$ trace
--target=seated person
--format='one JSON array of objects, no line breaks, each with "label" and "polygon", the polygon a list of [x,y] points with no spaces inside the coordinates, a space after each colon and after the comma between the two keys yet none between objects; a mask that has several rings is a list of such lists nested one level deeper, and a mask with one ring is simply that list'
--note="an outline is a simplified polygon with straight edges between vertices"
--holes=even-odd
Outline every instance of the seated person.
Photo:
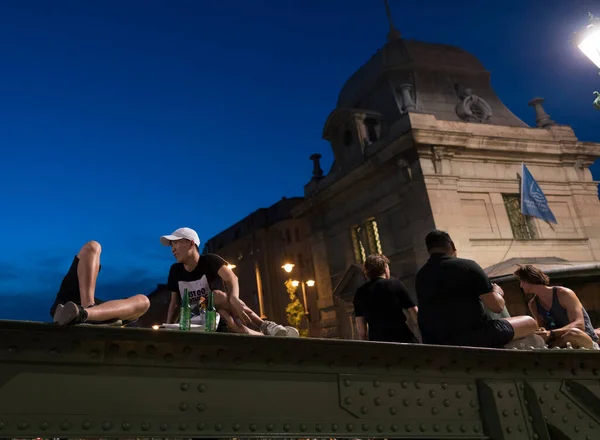
[{"label": "seated person", "polygon": [[417,317],[417,308],[414,304],[405,286],[400,280],[390,278],[389,258],[379,254],[368,255],[364,267],[364,271],[368,281],[357,290],[353,299],[358,333],[358,338],[363,340],[409,343],[418,343],[417,339],[407,324],[407,319],[403,311],[408,310],[409,317],[416,323]]},{"label": "seated person", "polygon": [[[224,331],[226,325],[229,330],[236,333],[290,337],[299,337],[298,329],[288,326],[284,326],[262,319],[239,298],[239,289],[238,278],[228,266],[226,261],[219,256],[214,254],[200,255],[199,250],[200,241],[197,233],[189,228],[179,228],[170,235],[162,236],[160,240],[163,245],[170,246],[177,263],[173,264],[170,269],[167,286],[172,294],[167,316],[167,323],[173,323],[177,321],[184,290],[188,290],[189,300],[193,315],[199,315],[201,306],[205,308],[209,289],[213,291],[215,306],[221,318],[218,331]],[[214,288],[221,283],[229,293]],[[255,326],[259,331],[249,329],[249,325]]]},{"label": "seated person", "polygon": [[126,320],[131,321],[136,319],[147,311],[150,305],[148,298],[144,295],[139,294],[126,299],[103,301],[95,297],[96,282],[100,267],[100,261],[101,245],[95,241],[90,241],[84,245],[74,259],[68,272],[62,281],[54,303],[51,308],[50,313],[54,321],[60,325],[85,324],[100,324],[115,323]]},{"label": "seated person", "polygon": [[424,344],[431,344],[500,348],[514,340],[524,338],[535,333],[537,326],[535,320],[528,316],[522,316],[492,320],[485,309],[495,313],[502,313],[505,304],[502,290],[498,285],[493,285],[481,267],[473,261],[456,257],[457,250],[450,236],[444,231],[435,230],[428,234],[425,240],[430,257],[426,264],[417,272],[415,285],[419,307],[418,321]]},{"label": "seated person", "polygon": [[528,304],[531,313],[541,328],[538,333],[545,341],[549,347],[566,347],[568,343],[577,348],[592,348],[599,349],[598,342],[598,336],[594,330],[587,312],[582,305],[577,296],[572,290],[565,287],[549,285],[549,277],[540,269],[532,265],[525,265],[516,270],[514,274],[520,282],[520,286],[526,294],[534,295]]}]

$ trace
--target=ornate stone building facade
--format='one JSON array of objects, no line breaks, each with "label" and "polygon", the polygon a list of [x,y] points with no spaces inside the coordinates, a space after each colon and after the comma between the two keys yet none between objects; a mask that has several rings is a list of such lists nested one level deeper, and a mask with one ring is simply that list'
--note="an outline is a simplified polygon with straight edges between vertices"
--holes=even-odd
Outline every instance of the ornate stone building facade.
[{"label": "ornate stone building facade", "polygon": [[[493,271],[502,260],[532,257],[553,257],[571,262],[595,261],[600,259],[600,206],[597,189],[588,167],[600,154],[600,144],[579,141],[570,127],[556,124],[543,110],[543,99],[537,98],[529,103],[536,113],[536,127],[530,127],[511,112],[501,101],[490,85],[490,75],[476,57],[456,47],[405,40],[392,28],[386,44],[343,85],[336,106],[325,123],[322,137],[330,142],[334,157],[332,169],[325,175],[320,167],[318,154],[310,158],[314,161],[313,179],[305,186],[305,202],[294,209],[295,216],[306,219],[310,227],[310,239],[318,293],[321,335],[327,337],[352,337],[353,328],[351,300],[355,290],[364,280],[359,267],[369,253],[382,252],[390,258],[392,272],[412,288],[414,275],[428,257],[424,244],[424,236],[434,228],[447,230],[455,240],[460,256],[473,259]],[[522,162],[526,164],[544,191],[558,222],[552,227],[540,220],[522,216],[520,210],[519,177]]]},{"label": "ornate stone building facade", "polygon": [[[247,305],[263,316],[278,322],[287,323],[285,308],[290,303],[284,282],[288,279],[303,281],[313,279],[313,267],[308,236],[308,229],[305,219],[293,217],[291,213],[293,208],[299,205],[304,199],[299,197],[284,198],[268,208],[261,208],[209,240],[205,244],[203,253],[216,253],[226,259],[230,264],[235,265],[234,271],[239,278],[240,296]],[[316,290],[312,287],[305,286],[305,290],[307,302],[306,307],[312,316],[317,315]],[[282,266],[287,263],[293,263],[294,267],[291,273],[284,272]],[[304,303],[301,286],[297,293],[300,301]],[[318,333],[318,322],[311,333]]]}]

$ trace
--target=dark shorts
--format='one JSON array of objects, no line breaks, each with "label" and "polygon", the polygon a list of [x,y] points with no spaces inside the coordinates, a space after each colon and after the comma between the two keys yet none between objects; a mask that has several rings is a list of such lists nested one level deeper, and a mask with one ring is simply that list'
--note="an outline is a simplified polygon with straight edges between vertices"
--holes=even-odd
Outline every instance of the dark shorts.
[{"label": "dark shorts", "polygon": [[[63,279],[55,300],[50,310],[50,314],[53,318],[57,305],[61,304],[71,301],[81,306],[81,301],[77,271],[79,260],[77,256],[75,256],[71,265],[67,273]],[[104,301],[95,297],[94,301],[96,305],[103,303]]]},{"label": "dark shorts", "polygon": [[502,348],[507,344],[513,340],[514,334],[514,329],[510,323],[503,319],[497,320],[488,320],[479,327],[473,329],[469,332],[464,334],[458,335],[453,342],[453,345],[489,348]]}]

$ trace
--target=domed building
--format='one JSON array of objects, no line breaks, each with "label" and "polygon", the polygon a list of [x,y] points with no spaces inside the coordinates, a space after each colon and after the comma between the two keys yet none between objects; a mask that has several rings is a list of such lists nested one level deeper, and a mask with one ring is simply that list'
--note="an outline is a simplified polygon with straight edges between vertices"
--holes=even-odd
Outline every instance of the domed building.
[{"label": "domed building", "polygon": [[[492,275],[503,262],[523,258],[551,257],[560,262],[587,262],[600,260],[600,206],[595,183],[588,168],[600,154],[600,144],[579,141],[570,127],[556,124],[543,109],[543,99],[536,98],[528,102],[536,116],[536,127],[529,127],[504,105],[491,86],[490,74],[474,55],[455,47],[403,39],[391,23],[388,41],[342,85],[335,108],[324,123],[323,135],[333,150],[334,162],[328,173],[324,173],[319,163],[320,155],[313,155],[313,177],[305,187],[305,201],[294,213],[308,220],[320,316],[320,337],[352,337],[353,330],[351,301],[355,291],[364,281],[360,267],[368,253],[382,252],[390,258],[392,274],[404,280],[410,290],[416,272],[428,257],[424,244],[424,235],[436,228],[448,231],[455,241],[461,257],[474,259]],[[522,215],[520,209],[520,176],[522,163],[526,164],[544,192],[558,224],[551,225],[537,218]],[[522,313],[522,302],[515,293],[514,301],[508,301],[509,312]],[[600,310],[600,299],[597,294],[585,307]]]}]

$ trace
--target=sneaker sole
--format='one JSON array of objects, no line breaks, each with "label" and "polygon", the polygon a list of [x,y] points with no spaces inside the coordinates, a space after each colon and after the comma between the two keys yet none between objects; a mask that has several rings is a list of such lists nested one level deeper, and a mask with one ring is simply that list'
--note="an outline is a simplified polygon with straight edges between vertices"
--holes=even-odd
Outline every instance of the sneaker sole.
[{"label": "sneaker sole", "polygon": [[299,335],[299,331],[295,328],[293,327],[287,326],[285,327],[286,331],[286,336],[288,337],[292,337],[297,338],[301,335]]},{"label": "sneaker sole", "polygon": [[54,316],[54,322],[62,326],[69,324],[79,316],[79,308],[74,302],[68,302],[63,305],[58,306]]}]

